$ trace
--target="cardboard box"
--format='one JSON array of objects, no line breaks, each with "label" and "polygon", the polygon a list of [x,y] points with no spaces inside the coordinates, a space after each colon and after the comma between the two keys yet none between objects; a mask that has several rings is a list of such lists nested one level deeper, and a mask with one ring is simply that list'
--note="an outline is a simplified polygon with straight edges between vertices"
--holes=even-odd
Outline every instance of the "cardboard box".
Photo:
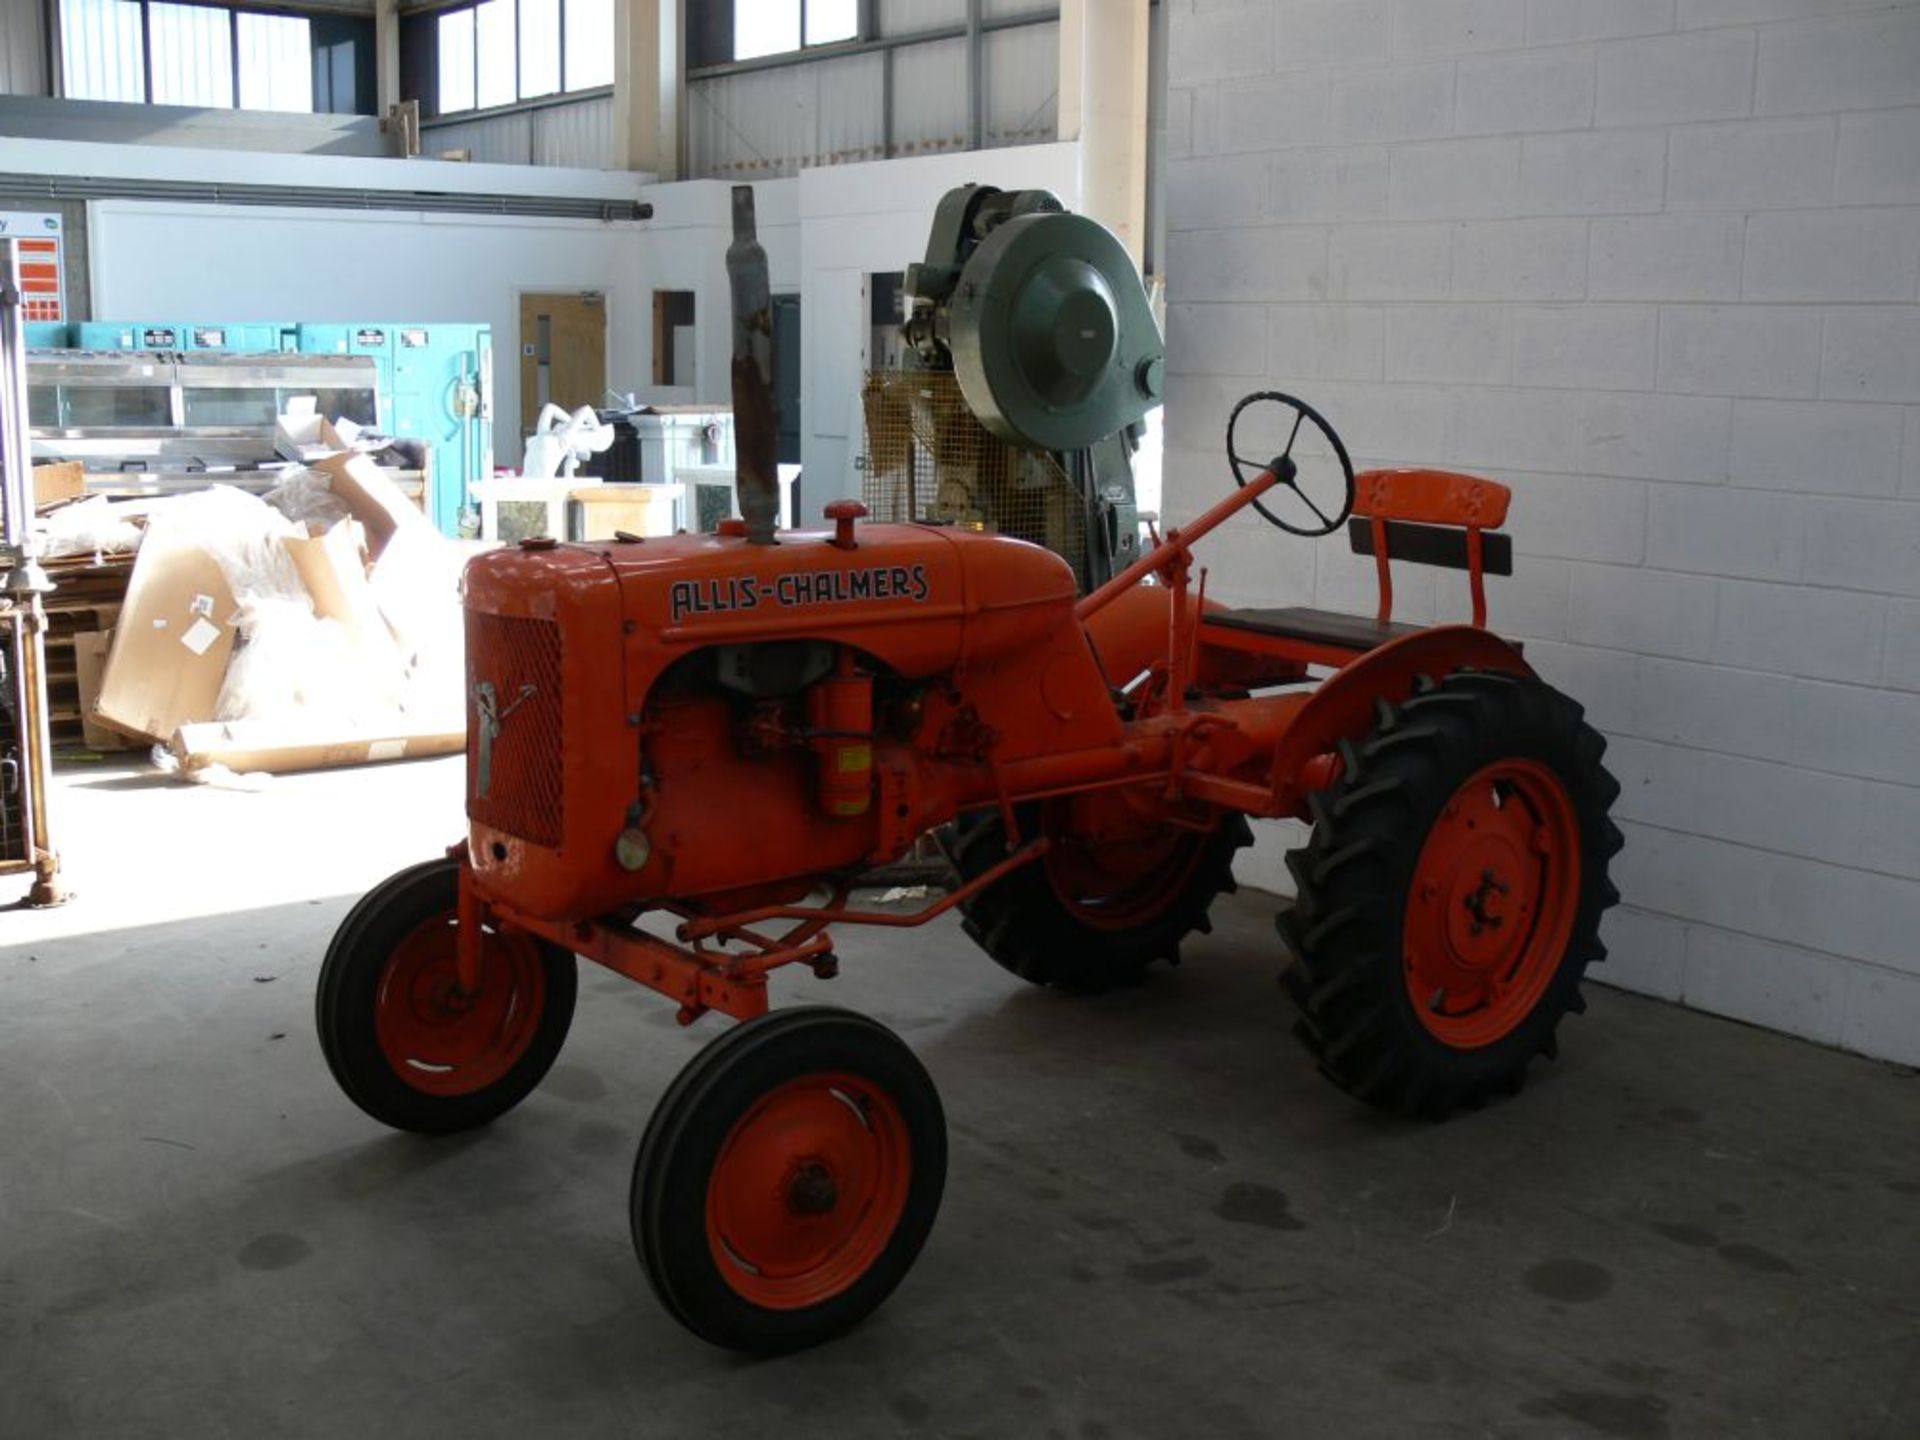
[{"label": "cardboard box", "polygon": [[55,503],[77,499],[85,495],[85,466],[79,461],[62,461],[31,467],[35,510]]},{"label": "cardboard box", "polygon": [[287,460],[309,464],[348,447],[329,421],[317,412],[315,396],[296,396],[289,400],[288,409],[276,418],[274,444],[275,452]]},{"label": "cardboard box", "polygon": [[156,510],[136,560],[93,712],[99,721],[124,733],[165,743],[181,725],[213,716],[235,637],[235,603],[219,564],[202,546],[189,525]]},{"label": "cardboard box", "polygon": [[570,513],[567,538],[580,541],[613,539],[617,530],[645,537],[673,535],[681,489],[675,485],[608,483],[569,490]]},{"label": "cardboard box", "polygon": [[266,721],[233,721],[182,725],[172,738],[171,749],[188,773],[218,764],[238,773],[255,772],[285,773],[451,754],[465,749],[465,731],[402,732],[347,737],[323,725]]},{"label": "cardboard box", "polygon": [[88,631],[73,635],[83,742],[91,750],[112,751],[133,748],[135,743],[126,736],[100,723],[95,712],[113,636],[113,631]]},{"label": "cardboard box", "polygon": [[368,578],[357,523],[350,520],[337,523],[316,536],[306,538],[284,537],[279,541],[295,567],[319,617],[338,621],[359,644],[389,645],[391,640]]},{"label": "cardboard box", "polygon": [[326,476],[332,493],[365,530],[369,556],[376,561],[397,532],[404,527],[431,526],[420,509],[379,465],[363,454],[344,450],[313,460],[312,468]]}]

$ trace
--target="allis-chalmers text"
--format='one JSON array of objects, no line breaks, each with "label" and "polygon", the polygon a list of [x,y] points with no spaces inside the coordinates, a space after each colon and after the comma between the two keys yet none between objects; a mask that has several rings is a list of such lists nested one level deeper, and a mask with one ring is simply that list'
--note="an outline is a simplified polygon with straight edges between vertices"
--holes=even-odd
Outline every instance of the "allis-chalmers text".
[{"label": "allis-chalmers text", "polygon": [[672,623],[678,623],[685,617],[755,610],[764,604],[790,607],[872,601],[901,600],[917,603],[926,601],[930,589],[925,565],[881,566],[860,569],[786,573],[776,576],[742,576],[673,582],[669,598]]}]

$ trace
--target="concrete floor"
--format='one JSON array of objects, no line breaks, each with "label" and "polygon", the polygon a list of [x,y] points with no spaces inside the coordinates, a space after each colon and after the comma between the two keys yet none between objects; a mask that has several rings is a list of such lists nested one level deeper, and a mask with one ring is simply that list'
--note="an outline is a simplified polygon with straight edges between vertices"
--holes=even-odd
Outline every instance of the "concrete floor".
[{"label": "concrete floor", "polygon": [[60,799],[77,902],[61,912],[0,917],[0,1437],[597,1436],[797,1435],[1006,1437],[1909,1436],[1920,1434],[1920,1081],[1913,1074],[1603,989],[1522,1098],[1436,1128],[1392,1122],[1359,1109],[1319,1079],[1289,1036],[1267,896],[1227,901],[1184,969],[1094,1002],[1033,991],[999,972],[945,922],[910,936],[842,935],[843,980],[784,980],[785,999],[830,999],[875,1013],[909,1038],[943,1087],[954,1147],[945,1210],[918,1268],[879,1316],[837,1345],[780,1361],[751,1363],[703,1347],[658,1311],[629,1249],[625,1204],[633,1147],[656,1095],[720,1021],[680,1031],[667,1004],[610,975],[588,972],[569,1048],[539,1093],[487,1132],[435,1143],[384,1133],[333,1089],[312,1034],[311,986],[326,939],[359,889],[458,830],[457,761],[277,781],[261,795],[194,789],[125,769],[66,774]]}]

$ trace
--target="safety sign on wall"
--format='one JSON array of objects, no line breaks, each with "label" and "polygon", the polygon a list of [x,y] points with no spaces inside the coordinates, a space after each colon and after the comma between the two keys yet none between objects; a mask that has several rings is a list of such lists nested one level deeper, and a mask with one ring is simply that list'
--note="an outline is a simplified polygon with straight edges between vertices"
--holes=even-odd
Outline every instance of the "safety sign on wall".
[{"label": "safety sign on wall", "polygon": [[18,240],[24,319],[31,322],[62,322],[66,319],[63,282],[63,230],[61,217],[55,214],[0,212],[0,233]]}]

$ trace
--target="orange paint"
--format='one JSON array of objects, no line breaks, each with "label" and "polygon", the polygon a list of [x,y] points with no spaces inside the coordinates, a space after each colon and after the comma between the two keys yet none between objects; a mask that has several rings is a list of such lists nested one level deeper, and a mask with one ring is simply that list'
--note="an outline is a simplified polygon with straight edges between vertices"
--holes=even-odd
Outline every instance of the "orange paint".
[{"label": "orange paint", "polygon": [[[1297,814],[1339,740],[1366,732],[1375,698],[1403,699],[1417,675],[1473,664],[1525,671],[1511,647],[1470,626],[1425,631],[1362,655],[1313,653],[1256,635],[1232,641],[1207,619],[1220,608],[1187,593],[1192,546],[1272,487],[1270,473],[1225,499],[1084,600],[1065,561],[1036,546],[950,527],[859,523],[849,510],[829,532],[786,532],[770,547],[725,534],[504,550],[476,558],[464,579],[468,617],[470,886],[478,913],[564,944],[681,1001],[684,1016],[715,1008],[746,1016],[766,1009],[765,974],[783,964],[821,962],[827,921],[901,923],[901,918],[797,904],[813,891],[843,897],[849,880],[965,810],[1045,799],[1074,813],[1074,831],[1121,838],[1102,855],[1045,854],[1050,878],[1104,895],[1114,916],[1143,877],[1185,862],[1181,827],[1225,807],[1270,816]],[[1366,512],[1503,519],[1505,487],[1439,472],[1372,472],[1361,478]],[[682,916],[679,944],[634,929],[633,918],[651,909]],[[1246,692],[1304,679],[1308,662],[1340,666],[1316,691]],[[743,680],[745,654],[772,655],[784,680]],[[1028,847],[1007,864],[1041,861],[1045,847]],[[769,919],[789,925],[783,935],[753,929]]]}]

